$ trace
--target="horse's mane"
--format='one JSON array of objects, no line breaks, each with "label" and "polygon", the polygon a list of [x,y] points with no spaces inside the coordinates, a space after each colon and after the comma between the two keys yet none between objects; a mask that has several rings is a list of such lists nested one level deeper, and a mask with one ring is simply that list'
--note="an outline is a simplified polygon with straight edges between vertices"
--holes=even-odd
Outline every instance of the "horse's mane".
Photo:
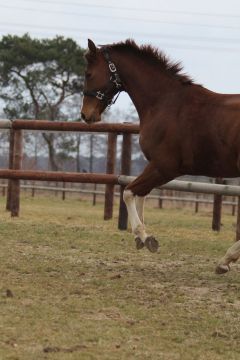
[{"label": "horse's mane", "polygon": [[150,45],[144,45],[138,46],[133,39],[129,39],[124,42],[115,43],[110,45],[103,45],[102,48],[110,48],[122,51],[127,53],[131,52],[135,54],[136,56],[140,57],[152,65],[159,66],[161,70],[165,71],[176,78],[180,81],[185,84],[192,84],[195,82],[188,75],[182,72],[183,68],[180,62],[172,62],[163,52],[156,48]]}]

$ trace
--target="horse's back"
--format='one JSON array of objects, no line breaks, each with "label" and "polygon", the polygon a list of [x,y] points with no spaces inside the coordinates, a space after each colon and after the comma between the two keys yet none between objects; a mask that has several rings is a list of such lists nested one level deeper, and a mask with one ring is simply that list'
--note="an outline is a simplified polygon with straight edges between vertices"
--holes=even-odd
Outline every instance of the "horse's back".
[{"label": "horse's back", "polygon": [[226,94],[222,96],[223,101],[223,105],[234,109],[235,108],[240,110],[240,94]]},{"label": "horse's back", "polygon": [[[240,153],[240,94],[219,94],[206,91],[209,96],[209,101],[206,101],[205,109],[200,112],[200,117],[197,122],[195,130],[196,134],[194,146],[196,156],[194,160],[196,172],[202,172],[209,176],[234,177],[240,176],[240,169],[239,165]],[[198,168],[198,163],[201,166]]]},{"label": "horse's back", "polygon": [[182,109],[181,116],[178,120],[178,134],[181,134],[180,146],[181,152],[181,172],[196,175],[203,175],[215,177],[240,177],[240,95],[229,95],[214,93],[202,87],[197,87],[193,86]]}]

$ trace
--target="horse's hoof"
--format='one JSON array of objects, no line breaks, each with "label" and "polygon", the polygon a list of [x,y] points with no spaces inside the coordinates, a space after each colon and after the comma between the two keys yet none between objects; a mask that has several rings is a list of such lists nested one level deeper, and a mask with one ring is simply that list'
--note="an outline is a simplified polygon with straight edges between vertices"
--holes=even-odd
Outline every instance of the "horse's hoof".
[{"label": "horse's hoof", "polygon": [[216,271],[215,269],[216,274],[223,274],[229,271],[230,271],[230,269],[229,265],[219,264],[218,266],[217,264]]},{"label": "horse's hoof", "polygon": [[136,238],[135,239],[136,245],[136,249],[139,250],[143,248],[144,246],[144,244],[142,240],[138,237]]},{"label": "horse's hoof", "polygon": [[149,251],[154,253],[157,252],[159,246],[158,241],[152,236],[148,236],[150,237],[147,237],[145,241],[145,245],[148,249]]}]

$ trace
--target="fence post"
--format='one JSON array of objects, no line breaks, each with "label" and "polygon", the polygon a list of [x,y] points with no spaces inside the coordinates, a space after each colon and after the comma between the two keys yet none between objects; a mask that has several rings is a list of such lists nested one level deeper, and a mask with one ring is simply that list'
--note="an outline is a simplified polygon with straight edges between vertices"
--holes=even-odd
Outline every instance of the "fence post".
[{"label": "fence post", "polygon": [[199,209],[199,203],[198,198],[199,200],[199,196],[200,195],[196,194],[195,209],[195,213],[198,213]]},{"label": "fence post", "polygon": [[[62,200],[64,201],[66,197],[66,193],[65,190],[63,190],[62,193]],[[65,189],[66,185],[66,182],[63,182],[62,185],[63,189]]]},{"label": "fence post", "polygon": [[55,184],[56,189],[55,194],[56,198],[58,195],[58,189],[57,191],[58,187],[58,181],[56,181]]},{"label": "fence post", "polygon": [[[128,175],[130,175],[131,165],[131,134],[123,134],[122,148],[121,167],[121,174]],[[120,189],[120,200],[119,209],[118,228],[121,230],[126,230],[127,228],[128,220],[128,216],[127,209],[123,200],[123,192],[125,188],[125,186],[121,186]]]},{"label": "fence post", "polygon": [[5,186],[5,180],[2,180],[2,196],[5,197],[6,191],[6,186],[5,188],[6,184]]},{"label": "fence post", "polygon": [[[13,163],[14,145],[14,130],[10,129],[9,134],[9,169],[13,169]],[[8,179],[7,184],[8,184],[7,189],[6,210],[8,211],[11,211],[11,205],[12,187],[12,180],[10,179]]]},{"label": "fence post", "polygon": [[33,180],[32,185],[31,196],[34,197],[35,195],[35,190],[34,185],[35,187],[35,183]]},{"label": "fence post", "polygon": [[[234,203],[232,206],[232,216],[235,216],[236,206]],[[236,198],[234,197],[232,197],[232,202],[235,203],[236,202]],[[238,197],[237,200],[238,202]]]},{"label": "fence post", "polygon": [[97,184],[94,184],[93,195],[92,205],[95,206],[96,204],[97,197],[96,194],[97,188]]},{"label": "fence post", "polygon": [[159,190],[159,192],[158,205],[159,209],[162,209],[163,207],[163,199],[162,198],[163,194],[163,190]]},{"label": "fence post", "polygon": [[[221,227],[221,219],[222,201],[222,195],[216,194],[214,195],[213,210],[212,229],[212,230],[216,231],[220,231]],[[222,184],[224,183],[222,178],[216,178],[215,183],[218,184]]]},{"label": "fence post", "polygon": [[[117,140],[117,133],[109,133],[108,136],[107,160],[106,169],[106,173],[109,174],[113,174],[115,171],[116,148]],[[113,214],[114,193],[114,185],[108,184],[107,184],[105,188],[105,194],[104,215],[104,220],[108,220],[112,218]]]},{"label": "fence post", "polygon": [[[20,170],[22,166],[22,152],[23,138],[23,134],[22,130],[14,130],[13,143],[14,141],[13,150],[13,161],[12,168],[15,170]],[[12,179],[11,192],[11,216],[14,217],[19,216],[20,202],[20,180],[16,179],[14,179],[13,181]]]},{"label": "fence post", "polygon": [[238,197],[237,200],[238,200],[237,207],[237,219],[236,234],[236,241],[240,240],[240,197]]}]

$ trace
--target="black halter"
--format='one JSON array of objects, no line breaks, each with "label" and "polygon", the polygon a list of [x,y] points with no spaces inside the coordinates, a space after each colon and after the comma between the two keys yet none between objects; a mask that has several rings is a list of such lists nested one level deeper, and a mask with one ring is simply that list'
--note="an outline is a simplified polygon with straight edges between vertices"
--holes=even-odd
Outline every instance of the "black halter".
[{"label": "black halter", "polygon": [[[110,78],[108,84],[108,85],[101,89],[97,90],[87,91],[83,91],[83,95],[94,97],[101,101],[102,101],[109,107],[116,102],[117,99],[120,93],[120,92],[124,90],[122,82],[116,68],[115,64],[112,62],[107,48],[103,49],[103,54],[106,61],[107,61],[110,72]],[[114,96],[116,95],[117,93],[117,95],[114,100]]]}]

